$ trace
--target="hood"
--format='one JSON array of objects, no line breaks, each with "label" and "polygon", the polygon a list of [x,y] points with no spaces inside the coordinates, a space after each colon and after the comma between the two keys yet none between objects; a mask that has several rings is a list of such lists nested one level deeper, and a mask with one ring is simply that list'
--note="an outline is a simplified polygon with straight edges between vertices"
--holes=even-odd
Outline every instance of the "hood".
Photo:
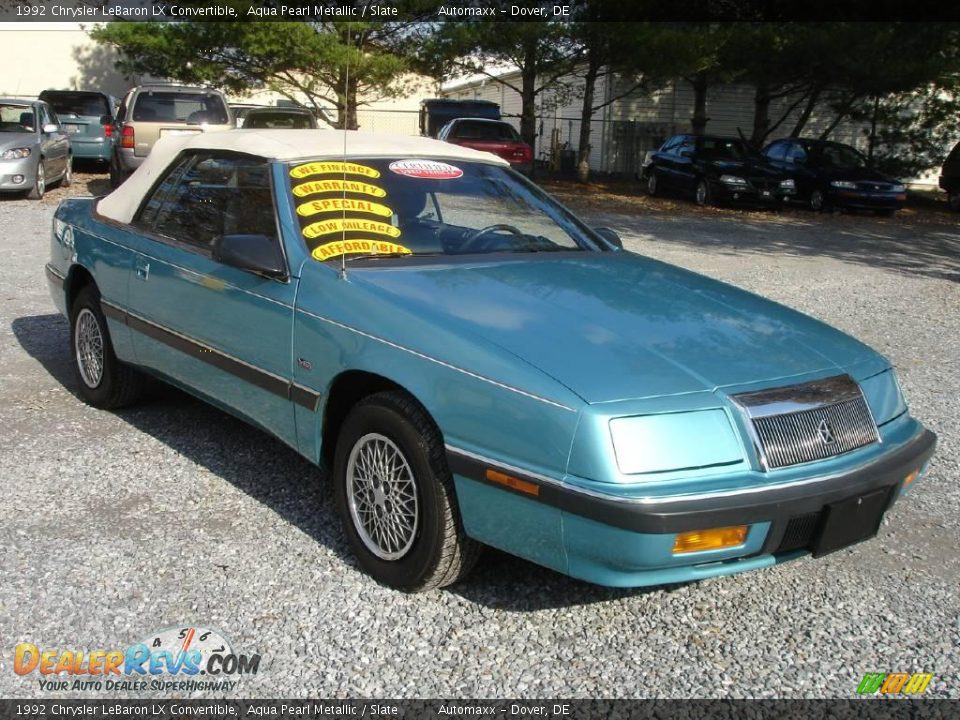
[{"label": "hood", "polygon": [[36,133],[30,132],[0,132],[0,152],[10,149],[21,147],[32,147],[36,144],[37,138]]},{"label": "hood", "polygon": [[752,160],[737,161],[729,160],[715,160],[708,163],[718,174],[731,174],[751,176],[757,176],[782,177],[783,175],[778,169],[766,161],[761,159],[756,159]]},{"label": "hood", "polygon": [[805,315],[730,286],[641,256],[625,253],[563,253],[563,257],[544,253],[519,259],[451,262],[414,266],[399,264],[352,271],[351,277],[388,301],[456,331],[468,333],[506,350],[549,375],[590,403],[692,392],[794,376],[827,369],[832,371],[877,356],[867,346]]}]

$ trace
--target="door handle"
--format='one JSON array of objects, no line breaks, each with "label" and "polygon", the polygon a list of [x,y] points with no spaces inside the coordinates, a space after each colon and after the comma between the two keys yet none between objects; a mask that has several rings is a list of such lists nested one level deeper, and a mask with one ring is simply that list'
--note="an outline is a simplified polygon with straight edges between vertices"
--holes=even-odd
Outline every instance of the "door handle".
[{"label": "door handle", "polygon": [[136,273],[137,277],[143,280],[148,280],[150,267],[149,263],[142,259],[137,259],[135,265]]}]

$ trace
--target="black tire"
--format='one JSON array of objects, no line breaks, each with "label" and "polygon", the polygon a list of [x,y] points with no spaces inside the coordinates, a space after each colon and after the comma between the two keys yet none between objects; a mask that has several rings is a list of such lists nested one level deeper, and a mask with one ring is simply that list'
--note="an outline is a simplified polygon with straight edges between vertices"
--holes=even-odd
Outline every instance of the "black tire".
[{"label": "black tire", "polygon": [[[96,286],[88,285],[80,290],[70,308],[70,347],[74,362],[74,368],[81,395],[86,402],[101,409],[115,409],[134,403],[143,393],[146,378],[142,373],[118,360],[113,349],[105,317],[100,306],[100,296]],[[78,336],[81,324],[86,324],[93,320],[100,335],[102,349],[100,354],[102,369],[98,377],[94,374],[90,377],[80,356]]]},{"label": "black tire", "polygon": [[709,182],[704,178],[700,178],[695,189],[694,199],[697,205],[704,206],[708,206],[713,204],[712,193]]},{"label": "black tire", "polygon": [[895,209],[880,209],[875,211],[876,215],[882,217],[892,217],[896,214],[897,210]]},{"label": "black tire", "polygon": [[651,196],[657,196],[659,189],[658,187],[659,183],[655,169],[651,168],[648,173],[647,178],[647,193]]},{"label": "black tire", "polygon": [[68,155],[66,166],[63,175],[58,183],[59,187],[65,188],[70,186],[73,180],[72,173],[73,159],[72,155]]},{"label": "black tire", "polygon": [[39,200],[44,196],[46,188],[46,173],[44,160],[41,158],[38,163],[34,181],[32,186],[27,193],[27,198],[33,200]]},{"label": "black tire", "polygon": [[954,190],[948,193],[948,205],[952,211],[960,211],[960,190]]},{"label": "black tire", "polygon": [[[477,562],[482,546],[465,535],[460,516],[452,477],[447,464],[443,441],[435,424],[419,403],[402,391],[376,393],[359,402],[347,415],[338,436],[333,472],[335,499],[347,540],[362,569],[382,584],[408,592],[419,592],[453,584],[465,576]],[[382,442],[382,438],[390,442],[406,463],[413,481],[409,490],[416,498],[413,527],[409,534],[400,533],[401,540],[409,544],[405,548],[396,547],[398,557],[385,559],[374,552],[367,543],[378,544],[366,528],[358,527],[361,512],[384,514],[392,511],[387,504],[397,492],[380,493],[380,498],[368,503],[369,511],[351,507],[349,485],[348,467],[367,442]]]},{"label": "black tire", "polygon": [[825,193],[821,190],[815,188],[810,194],[808,201],[809,208],[815,212],[822,212],[827,210],[828,206]]}]

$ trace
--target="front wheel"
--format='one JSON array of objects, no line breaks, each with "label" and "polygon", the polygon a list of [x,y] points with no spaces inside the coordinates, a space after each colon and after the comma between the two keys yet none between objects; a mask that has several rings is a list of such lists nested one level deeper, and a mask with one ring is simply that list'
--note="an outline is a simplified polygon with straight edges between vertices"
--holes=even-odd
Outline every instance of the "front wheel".
[{"label": "front wheel", "polygon": [[37,200],[42,199],[45,193],[46,187],[46,175],[44,162],[41,158],[38,163],[33,185],[27,195],[28,199]]},{"label": "front wheel", "polygon": [[480,544],[465,535],[456,500],[452,477],[446,463],[444,446],[438,430],[423,408],[405,393],[392,391],[375,394],[358,403],[347,416],[338,438],[334,465],[335,499],[347,539],[362,568],[380,583],[409,592],[423,591],[452,584],[467,574],[479,556]]},{"label": "front wheel", "polygon": [[105,317],[101,309],[99,293],[95,287],[88,285],[79,292],[70,309],[71,331],[71,347],[81,395],[85,401],[96,407],[104,409],[114,409],[133,403],[142,395],[145,379],[139,371],[120,362],[114,352]]},{"label": "front wheel", "polygon": [[956,211],[960,211],[960,191],[954,191],[948,193],[948,204],[951,210]]},{"label": "front wheel", "polygon": [[811,193],[809,199],[809,206],[812,211],[816,212],[820,212],[825,209],[826,205],[824,193],[818,189],[814,189]]},{"label": "front wheel", "polygon": [[696,187],[695,194],[695,201],[697,205],[704,206],[712,204],[712,196],[709,184],[706,179],[700,179]]},{"label": "front wheel", "polygon": [[647,179],[647,191],[650,196],[656,196],[658,191],[658,182],[657,175],[654,169],[651,168],[648,174]]}]

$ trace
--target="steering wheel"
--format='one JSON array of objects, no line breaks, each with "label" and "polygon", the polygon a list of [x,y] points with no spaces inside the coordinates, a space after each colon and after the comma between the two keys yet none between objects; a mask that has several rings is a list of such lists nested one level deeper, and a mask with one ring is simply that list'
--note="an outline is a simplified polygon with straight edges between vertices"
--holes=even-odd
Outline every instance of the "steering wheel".
[{"label": "steering wheel", "polygon": [[525,241],[527,236],[519,229],[509,224],[493,224],[475,231],[465,238],[461,246],[461,252],[467,252],[472,249],[479,249],[474,247],[479,239],[490,233],[498,231],[505,231],[510,233]]}]

